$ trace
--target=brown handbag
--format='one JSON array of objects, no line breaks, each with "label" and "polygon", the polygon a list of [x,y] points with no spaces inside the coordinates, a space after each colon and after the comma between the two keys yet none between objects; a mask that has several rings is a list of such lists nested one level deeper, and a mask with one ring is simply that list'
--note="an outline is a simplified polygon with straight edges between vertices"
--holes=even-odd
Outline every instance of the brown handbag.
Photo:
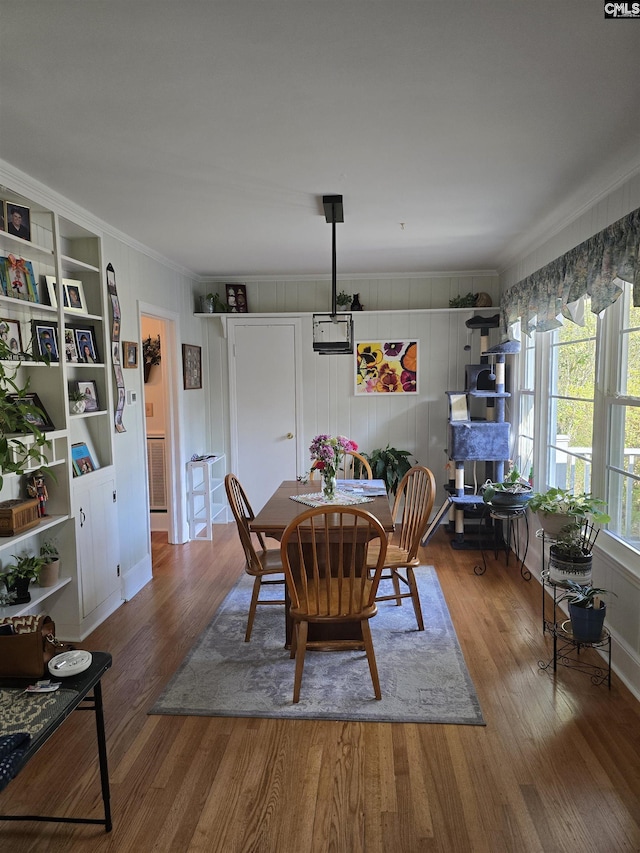
[{"label": "brown handbag", "polygon": [[[0,678],[40,678],[44,675],[48,675],[47,665],[50,659],[60,653],[75,648],[71,645],[55,639],[55,624],[49,616],[42,614],[0,618]],[[6,633],[8,625],[12,633]]]}]

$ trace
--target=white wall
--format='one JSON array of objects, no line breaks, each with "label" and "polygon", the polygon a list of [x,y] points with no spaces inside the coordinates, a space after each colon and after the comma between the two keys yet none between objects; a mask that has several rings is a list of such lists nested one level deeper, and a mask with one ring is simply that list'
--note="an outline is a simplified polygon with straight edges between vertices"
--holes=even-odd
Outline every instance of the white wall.
[{"label": "white wall", "polygon": [[[355,340],[419,340],[419,393],[415,395],[376,395],[356,396],[354,392],[355,357],[344,355],[317,355],[312,348],[312,319],[310,311],[327,312],[330,308],[331,280],[272,281],[246,281],[250,312],[301,313],[302,325],[303,442],[306,448],[316,433],[344,434],[356,441],[365,453],[387,444],[410,451],[417,460],[433,470],[439,489],[439,500],[444,500],[448,404],[446,392],[464,389],[466,363],[479,363],[479,332],[467,330],[464,322],[475,313],[473,309],[447,309],[451,296],[481,291],[490,293],[497,303],[497,276],[447,276],[441,275],[421,278],[339,280],[337,287],[351,293],[359,292],[365,311],[353,314]],[[211,394],[212,450],[230,455],[226,345],[219,316],[209,315],[200,319],[207,330],[210,361]],[[212,284],[205,289],[224,293],[223,286]],[[301,475],[310,467],[310,460],[305,455]],[[274,365],[274,381],[277,381],[277,365]]]}]

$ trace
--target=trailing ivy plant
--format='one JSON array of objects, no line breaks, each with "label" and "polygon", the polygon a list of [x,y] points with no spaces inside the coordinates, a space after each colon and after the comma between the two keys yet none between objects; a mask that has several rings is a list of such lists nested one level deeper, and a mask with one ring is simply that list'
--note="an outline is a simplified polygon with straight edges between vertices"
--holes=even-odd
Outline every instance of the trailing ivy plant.
[{"label": "trailing ivy plant", "polygon": [[[22,474],[27,469],[41,466],[47,461],[43,450],[52,444],[36,424],[45,414],[26,397],[29,390],[29,378],[23,386],[17,381],[18,367],[13,360],[15,356],[6,341],[0,338],[0,491],[2,490],[4,476],[8,473]],[[17,402],[9,398],[9,394],[18,395]],[[38,357],[29,357],[35,361],[49,361]],[[24,441],[25,435],[30,440]]]}]

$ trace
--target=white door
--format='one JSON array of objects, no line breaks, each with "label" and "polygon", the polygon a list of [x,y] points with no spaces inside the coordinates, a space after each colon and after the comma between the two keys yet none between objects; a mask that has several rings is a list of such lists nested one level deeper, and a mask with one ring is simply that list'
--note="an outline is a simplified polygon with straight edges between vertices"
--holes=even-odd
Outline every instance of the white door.
[{"label": "white door", "polygon": [[228,336],[230,376],[231,470],[239,478],[255,512],[261,508],[282,481],[296,479],[300,449],[299,427],[302,421],[299,403],[297,366],[300,362],[300,333],[299,320],[243,320],[234,318],[229,320]]}]

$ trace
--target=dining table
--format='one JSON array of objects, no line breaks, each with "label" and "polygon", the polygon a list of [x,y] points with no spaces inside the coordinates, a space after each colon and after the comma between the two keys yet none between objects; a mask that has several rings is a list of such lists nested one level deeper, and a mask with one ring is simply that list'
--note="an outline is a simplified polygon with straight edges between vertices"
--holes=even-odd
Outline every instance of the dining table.
[{"label": "dining table", "polygon": [[[322,481],[287,480],[282,482],[249,524],[251,531],[280,541],[287,527],[294,519],[312,506],[322,506]],[[350,480],[338,479],[335,505],[340,505],[340,496],[344,495],[344,504],[352,503],[374,515],[382,525],[387,534],[394,532],[394,522],[384,480]],[[320,625],[309,625],[310,639],[325,639],[329,642],[337,636],[361,639],[361,622]],[[289,600],[287,592],[285,598],[285,647],[289,649],[292,633],[292,621],[289,616]],[[291,571],[296,571],[295,557],[290,556]]]}]

